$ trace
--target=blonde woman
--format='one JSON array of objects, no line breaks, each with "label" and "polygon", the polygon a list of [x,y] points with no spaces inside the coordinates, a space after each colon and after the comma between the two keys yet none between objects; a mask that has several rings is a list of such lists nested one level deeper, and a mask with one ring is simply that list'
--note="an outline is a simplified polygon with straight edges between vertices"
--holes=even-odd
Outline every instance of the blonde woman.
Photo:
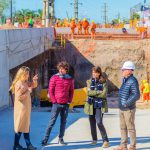
[{"label": "blonde woman", "polygon": [[27,146],[27,150],[36,150],[36,148],[32,146],[31,141],[30,143],[30,138],[29,134],[30,130],[30,123],[31,105],[31,97],[30,95],[32,91],[32,89],[37,87],[38,74],[33,77],[33,82],[30,83],[29,80],[30,70],[28,67],[22,66],[18,71],[14,80],[13,81],[11,86],[10,89],[14,95],[15,99],[14,104],[14,125],[15,135],[14,146],[13,150],[22,150],[24,149],[19,143],[20,138],[22,133],[24,133],[24,138]]}]

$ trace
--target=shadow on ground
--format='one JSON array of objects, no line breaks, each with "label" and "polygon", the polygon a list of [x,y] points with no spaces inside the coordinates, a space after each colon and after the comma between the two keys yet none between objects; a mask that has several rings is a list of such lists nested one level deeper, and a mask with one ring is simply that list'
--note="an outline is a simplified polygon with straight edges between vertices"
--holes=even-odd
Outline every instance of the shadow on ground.
[{"label": "shadow on ground", "polygon": [[[101,139],[99,142],[100,143],[95,146],[90,146],[90,142],[92,141],[82,141],[72,142],[68,142],[68,145],[64,146],[56,145],[58,143],[49,143],[51,144],[47,146],[43,149],[46,150],[62,150],[60,149],[67,150],[74,150],[79,149],[77,150],[86,149],[91,149],[100,148],[102,144],[102,143]],[[146,144],[146,143],[148,144],[150,140],[150,137],[137,137],[137,144]],[[111,149],[111,147],[114,147],[120,144],[120,138],[110,138],[110,148],[108,149]],[[142,148],[137,148],[137,150],[149,150],[150,148],[150,147],[142,147],[144,148],[140,147]]]}]

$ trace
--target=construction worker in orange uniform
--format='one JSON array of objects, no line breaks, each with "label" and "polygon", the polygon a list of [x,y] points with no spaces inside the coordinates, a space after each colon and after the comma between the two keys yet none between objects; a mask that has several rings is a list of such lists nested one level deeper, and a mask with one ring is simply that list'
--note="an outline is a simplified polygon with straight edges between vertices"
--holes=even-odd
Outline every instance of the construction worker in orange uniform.
[{"label": "construction worker in orange uniform", "polygon": [[138,30],[140,34],[140,36],[142,39],[147,38],[147,28],[145,27],[140,27]]},{"label": "construction worker in orange uniform", "polygon": [[96,27],[96,25],[94,21],[92,21],[91,28],[91,39],[95,39]]},{"label": "construction worker in orange uniform", "polygon": [[65,20],[64,18],[64,25],[65,27],[69,27],[69,21],[67,17]]},{"label": "construction worker in orange uniform", "polygon": [[84,18],[82,25],[84,29],[84,34],[86,35],[90,34],[89,33],[88,29],[89,31],[89,25],[90,25],[88,21],[87,22],[86,18]]},{"label": "construction worker in orange uniform", "polygon": [[82,21],[80,20],[78,20],[78,25],[77,23],[78,31],[78,35],[81,34],[82,34]]},{"label": "construction worker in orange uniform", "polygon": [[74,35],[76,26],[75,18],[72,18],[72,20],[70,24],[71,31],[72,37]]},{"label": "construction worker in orange uniform", "polygon": [[143,100],[148,102],[149,99],[150,101],[150,86],[148,82],[146,81],[148,80],[143,80],[142,83],[141,87],[141,91],[143,95]]},{"label": "construction worker in orange uniform", "polygon": [[23,29],[24,28],[28,28],[28,19],[26,17],[25,20],[22,24]]}]

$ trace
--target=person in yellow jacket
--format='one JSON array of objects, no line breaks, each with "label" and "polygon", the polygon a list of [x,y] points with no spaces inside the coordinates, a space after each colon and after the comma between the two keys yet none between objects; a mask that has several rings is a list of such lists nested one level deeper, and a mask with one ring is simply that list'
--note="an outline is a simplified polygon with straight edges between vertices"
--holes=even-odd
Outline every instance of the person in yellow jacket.
[{"label": "person in yellow jacket", "polygon": [[146,80],[142,80],[141,83],[140,89],[142,94],[143,94],[144,87],[144,83],[148,82]]},{"label": "person in yellow jacket", "polygon": [[24,149],[19,143],[20,138],[22,133],[24,134],[24,138],[27,146],[27,149],[25,150],[36,150],[36,148],[32,146],[31,141],[30,143],[30,138],[29,134],[30,130],[30,123],[31,105],[31,95],[32,89],[37,87],[37,85],[38,75],[35,75],[32,82],[29,82],[29,74],[30,70],[28,67],[22,66],[18,71],[14,80],[13,81],[11,86],[10,89],[14,95],[15,100],[14,103],[14,129],[15,133],[14,146],[13,150],[24,150]]},{"label": "person in yellow jacket", "polygon": [[143,96],[143,100],[146,101],[150,100],[150,86],[147,80],[143,80],[143,91],[142,89]]},{"label": "person in yellow jacket", "polygon": [[64,27],[69,27],[70,25],[68,18],[64,19]]}]

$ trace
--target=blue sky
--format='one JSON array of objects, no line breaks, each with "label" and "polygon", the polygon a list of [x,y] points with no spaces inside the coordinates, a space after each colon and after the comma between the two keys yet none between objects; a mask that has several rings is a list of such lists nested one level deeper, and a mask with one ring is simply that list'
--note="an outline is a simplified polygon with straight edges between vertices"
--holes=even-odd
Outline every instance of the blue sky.
[{"label": "blue sky", "polygon": [[[118,13],[120,13],[121,17],[124,18],[129,18],[130,10],[131,7],[141,2],[143,3],[144,0],[80,0],[78,1],[83,3],[81,4],[83,5],[79,6],[79,18],[84,18],[84,17],[92,19],[90,20],[94,20],[97,22],[101,22],[102,20],[103,13],[102,12],[102,7],[104,4],[106,2],[108,6],[108,19],[111,20],[117,17]],[[61,18],[67,18],[67,12],[70,18],[73,17],[73,5],[71,5],[69,4],[75,1],[73,0],[55,0],[55,11],[56,17]],[[31,9],[35,10],[40,8],[41,10],[42,6],[42,0],[15,0],[15,8],[16,10],[21,9]],[[147,3],[150,3],[150,0],[147,0]]]}]

